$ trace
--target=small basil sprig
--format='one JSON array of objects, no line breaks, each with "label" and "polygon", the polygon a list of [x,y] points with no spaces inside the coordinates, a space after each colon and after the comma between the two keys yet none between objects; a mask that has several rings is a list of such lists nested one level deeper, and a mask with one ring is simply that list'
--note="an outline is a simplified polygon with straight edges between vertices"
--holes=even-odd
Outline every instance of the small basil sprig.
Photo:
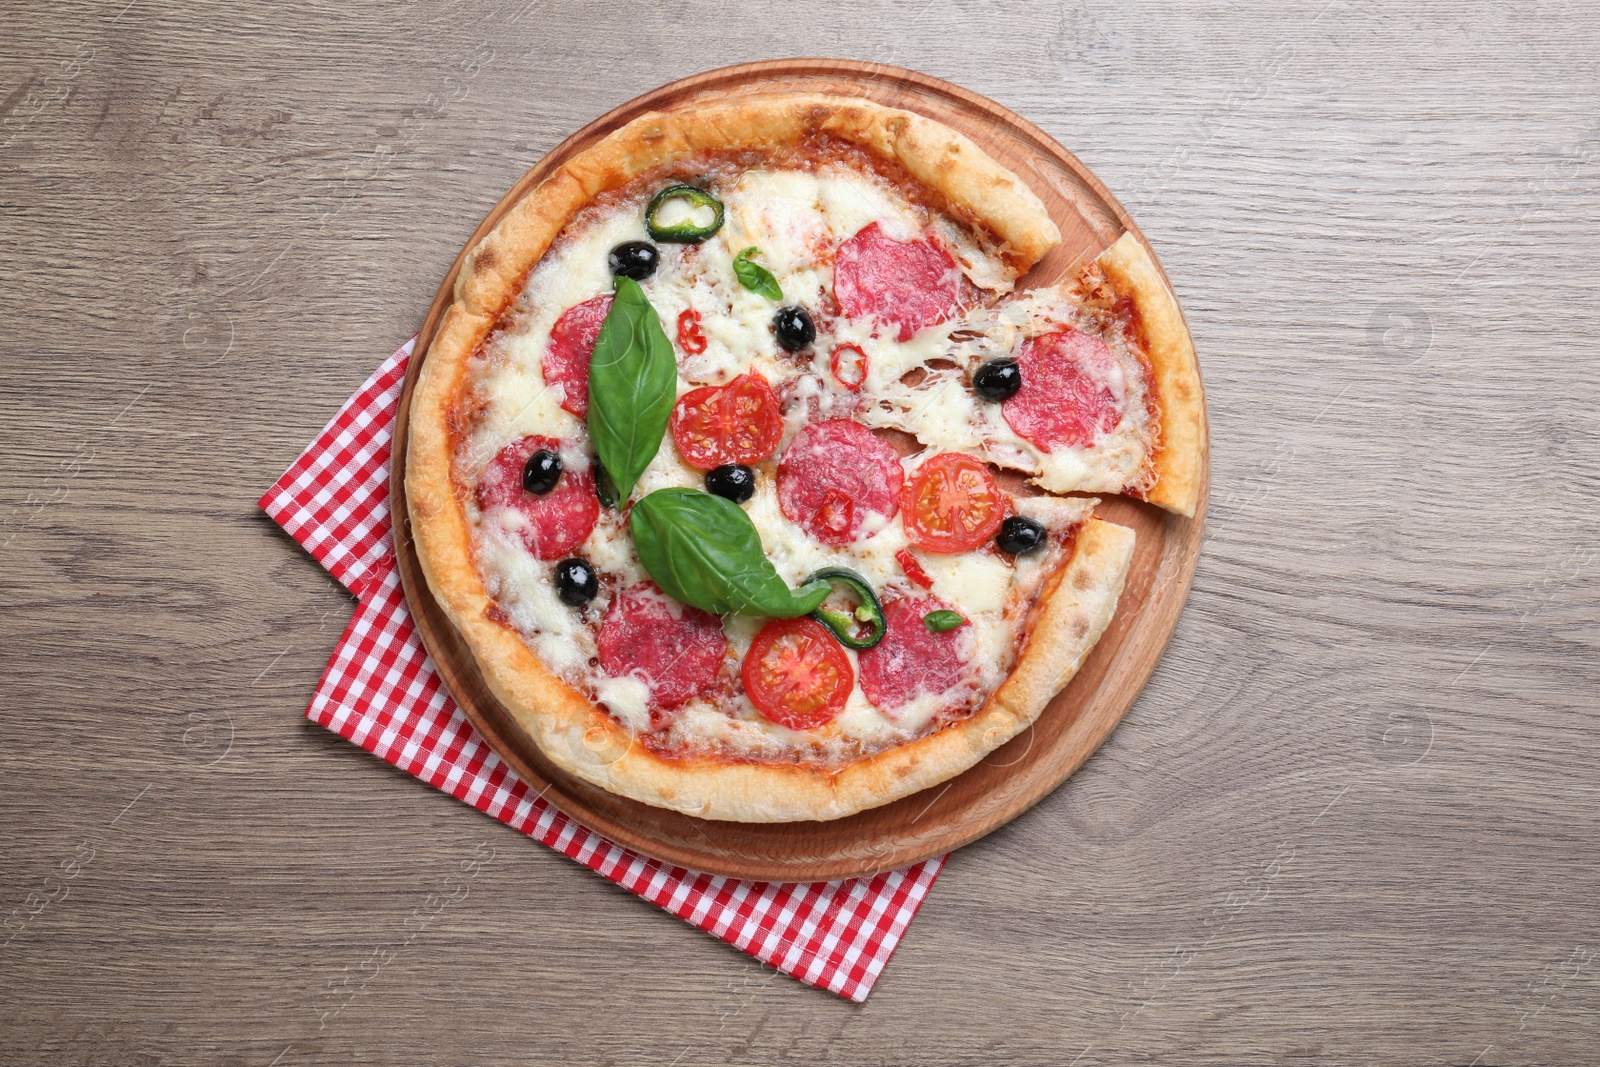
[{"label": "small basil sprig", "polygon": [[760,254],[756,245],[741,250],[733,260],[733,270],[741,285],[748,290],[774,301],[781,301],[783,297],[782,291],[773,274],[763,267],[752,262],[750,257]]},{"label": "small basil sprig", "polygon": [[666,593],[681,602],[715,614],[739,614],[788,618],[803,616],[813,612],[831,592],[827,582],[810,583],[797,590],[790,589],[767,558],[754,524],[740,506],[722,497],[687,488],[668,488],[649,493],[632,507],[629,524],[637,552],[646,571]]},{"label": "small basil sprig", "polygon": [[599,332],[590,361],[588,427],[597,454],[620,502],[627,500],[641,474],[655,457],[666,430],[675,399],[676,357],[656,312],[635,280],[618,275],[614,299]]},{"label": "small basil sprig", "polygon": [[968,620],[955,611],[942,609],[929,612],[923,616],[923,621],[929,633],[940,633],[948,631],[960,626]]},{"label": "small basil sprig", "polygon": [[[827,567],[816,571],[806,577],[805,582],[825,581],[832,585],[838,582],[855,594],[859,603],[852,612],[841,613],[818,606],[811,616],[827,627],[844,646],[861,651],[876,646],[886,634],[887,622],[881,603],[866,580],[856,572],[844,567]],[[857,636],[858,623],[867,627],[865,636]]]}]

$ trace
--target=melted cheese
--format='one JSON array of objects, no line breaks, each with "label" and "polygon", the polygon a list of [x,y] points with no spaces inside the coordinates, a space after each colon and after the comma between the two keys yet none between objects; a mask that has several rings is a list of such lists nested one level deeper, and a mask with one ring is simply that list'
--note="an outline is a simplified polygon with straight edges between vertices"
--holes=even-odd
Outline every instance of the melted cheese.
[{"label": "melted cheese", "polygon": [[647,682],[641,678],[631,675],[616,678],[599,675],[593,681],[596,699],[602,704],[617,718],[635,732],[641,732],[648,729],[650,694]]},{"label": "melted cheese", "polygon": [[[777,304],[740,286],[731,268],[735,254],[753,245],[783,290],[783,303],[824,308],[832,291],[832,248],[874,220],[899,239],[912,239],[932,225],[941,230],[967,276],[999,293],[1010,288],[1011,273],[948,220],[934,219],[878,179],[835,165],[814,170],[750,170],[720,191],[727,217],[720,233],[699,245],[661,244],[658,271],[642,285],[670,338],[683,311],[697,311],[708,343],[704,354],[679,354],[678,394],[755,370],[767,377],[786,404],[784,447],[803,426],[820,418],[852,415],[871,425],[908,429],[937,451],[1006,447],[971,397],[960,369],[935,370],[916,386],[900,380],[935,359],[969,364],[978,346],[953,342],[954,322],[931,327],[902,343],[862,322],[824,321],[809,364],[779,350],[770,327]],[[586,464],[584,423],[560,407],[562,389],[546,384],[540,369],[553,326],[565,309],[612,290],[606,255],[617,243],[645,238],[642,198],[582,214],[532,271],[506,328],[468,368],[483,408],[459,458],[465,477],[474,480],[500,448],[530,433],[559,437],[572,470]],[[517,535],[523,519],[508,508],[481,514],[468,502],[479,562],[489,593],[546,665],[604,705],[618,720],[636,732],[650,728],[648,685],[638,677],[610,678],[595,668],[597,627],[614,592],[648,580],[618,514],[608,509],[579,550],[605,577],[600,595],[582,610],[566,606],[554,595],[553,563],[532,558]],[[952,694],[926,694],[887,715],[867,701],[858,684],[839,718],[820,730],[794,732],[763,720],[740,690],[732,700],[693,699],[679,711],[662,739],[667,745],[759,759],[839,761],[918,737],[951,709]],[[1022,614],[1061,555],[1058,547],[1012,563],[987,552],[917,556],[933,581],[933,591],[969,619],[970,685],[980,696],[1001,682],[1016,658]],[[783,515],[776,498],[776,455],[757,465],[757,491],[746,508],[779,575],[793,586],[823,566],[846,566],[858,572],[886,599],[916,594],[894,556],[909,545],[898,518],[874,517],[855,544],[839,548],[819,544]],[[635,498],[671,486],[701,487],[704,475],[683,463],[669,437],[639,480]],[[1019,499],[1017,509],[1062,532],[1089,516],[1093,500]],[[866,352],[867,374],[859,396],[832,380],[827,353],[846,341]],[[731,615],[722,621],[732,652],[731,674],[766,620]],[[1044,463],[1022,443],[1017,456]]]},{"label": "melted cheese", "polygon": [[[899,372],[906,362],[888,362],[870,372],[867,386],[878,401],[860,416],[870,426],[901,430],[936,448],[980,455],[998,465],[1027,472],[1040,487],[1052,492],[1114,492],[1136,482],[1146,463],[1150,428],[1142,365],[1126,339],[1116,332],[1108,337],[1084,324],[1081,310],[1058,289],[1033,290],[997,311],[978,313],[959,325],[964,339],[949,342],[941,355],[946,363],[911,381]],[[1081,328],[1107,340],[1115,362],[1104,370],[1104,380],[1123,405],[1121,422],[1089,449],[1058,446],[1047,452],[1019,435],[1004,418],[1002,405],[980,399],[968,384],[972,372],[987,359],[1017,356],[1026,338],[1065,328]],[[924,343],[928,330],[908,344]]]}]

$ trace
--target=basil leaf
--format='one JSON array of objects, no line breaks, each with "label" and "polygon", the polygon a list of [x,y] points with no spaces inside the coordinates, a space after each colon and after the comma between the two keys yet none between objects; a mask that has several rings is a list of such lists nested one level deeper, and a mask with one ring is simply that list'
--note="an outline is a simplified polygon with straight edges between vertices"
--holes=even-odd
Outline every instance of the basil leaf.
[{"label": "basil leaf", "polygon": [[744,288],[775,301],[780,301],[784,298],[781,289],[772,273],[763,267],[750,261],[751,256],[761,254],[755,245],[738,252],[733,262],[733,269],[737,278]]},{"label": "basil leaf", "polygon": [[619,275],[614,299],[598,334],[590,362],[588,428],[602,467],[610,476],[619,502],[626,502],[642,472],[655,457],[664,436],[675,399],[676,358],[658,316],[636,281]]},{"label": "basil leaf", "polygon": [[948,631],[964,624],[967,620],[957,612],[949,610],[936,610],[928,613],[923,617],[923,621],[929,633],[939,633]]},{"label": "basil leaf", "polygon": [[651,577],[669,595],[683,603],[717,614],[740,614],[789,618],[810,614],[828,597],[831,587],[825,582],[811,583],[792,591],[768,560],[753,522],[739,506],[724,498],[688,488],[670,488],[651,492],[632,507],[629,524],[640,560]]}]

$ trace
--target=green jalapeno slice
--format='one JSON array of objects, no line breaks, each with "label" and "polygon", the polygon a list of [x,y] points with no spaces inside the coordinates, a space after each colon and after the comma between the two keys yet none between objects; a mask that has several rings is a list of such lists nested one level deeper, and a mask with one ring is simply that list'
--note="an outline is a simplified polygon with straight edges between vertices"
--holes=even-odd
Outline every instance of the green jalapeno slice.
[{"label": "green jalapeno slice", "polygon": [[[810,614],[829,629],[842,644],[851,649],[864,650],[876,646],[886,634],[886,619],[881,603],[866,580],[855,571],[840,567],[826,567],[809,574],[802,585],[824,580],[831,585],[842,585],[855,595],[859,603],[851,612],[839,612],[820,606]],[[865,635],[858,635],[858,630],[863,625],[866,629]]]},{"label": "green jalapeno slice", "polygon": [[[646,223],[650,236],[658,242],[677,243],[699,243],[714,235],[724,223],[724,205],[705,190],[686,184],[675,184],[667,187],[656,193],[649,203],[646,212]],[[679,201],[687,210],[679,221],[664,223],[659,218],[666,205]],[[708,224],[698,221],[704,217],[703,209],[709,209],[712,215]]]}]

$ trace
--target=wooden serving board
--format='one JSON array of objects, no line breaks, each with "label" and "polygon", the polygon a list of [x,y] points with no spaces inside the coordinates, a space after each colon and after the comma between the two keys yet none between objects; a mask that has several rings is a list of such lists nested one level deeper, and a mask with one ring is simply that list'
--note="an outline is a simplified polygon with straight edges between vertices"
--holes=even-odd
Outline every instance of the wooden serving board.
[{"label": "wooden serving board", "polygon": [[[888,805],[828,823],[744,824],[703,820],[626,799],[574,778],[552,765],[486,687],[470,652],[446,619],[423,578],[406,517],[405,460],[412,389],[466,253],[450,268],[425,319],[408,371],[394,432],[391,497],[396,554],[414,621],[436,667],[458,704],[495,751],[542,797],[586,825],[629,848],[684,867],[732,877],[782,881],[830,880],[893,869],[958,848],[1009,822],[1045,797],[1087,760],[1120,721],[1153,670],[1175,626],[1191,582],[1201,538],[1206,492],[1194,519],[1185,520],[1134,500],[1110,496],[1097,509],[1098,516],[1135,529],[1138,537],[1132,568],[1114,620],[1080,671],[1030,728],[956,779]],[[898,68],[841,60],[782,60],[734,66],[693,76],[641,96],[592,122],[556,147],[515,185],[486,217],[465,247],[475,245],[516,201],[562,163],[643,112],[691,108],[700,103],[758,92],[807,91],[857,96],[921,113],[959,130],[1020,176],[1043,200],[1064,238],[1023,281],[1023,287],[1054,283],[1136,226],[1115,199],[1082,163],[1033,125],[985,98],[940,80]]]}]

